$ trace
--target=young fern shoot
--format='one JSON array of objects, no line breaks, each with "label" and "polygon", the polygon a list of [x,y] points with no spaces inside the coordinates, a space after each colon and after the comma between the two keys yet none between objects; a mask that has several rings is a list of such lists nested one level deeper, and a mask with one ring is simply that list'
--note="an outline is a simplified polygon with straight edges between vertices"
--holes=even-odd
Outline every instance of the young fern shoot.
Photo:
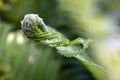
[{"label": "young fern shoot", "polygon": [[[21,26],[22,30],[26,37],[36,42],[39,42],[40,44],[44,44],[48,46],[56,48],[59,53],[60,54],[65,56],[66,57],[74,57],[78,59],[84,63],[86,65],[90,65],[87,67],[92,66],[94,69],[95,67],[98,71],[100,68],[100,72],[102,70],[103,72],[107,72],[104,68],[96,64],[89,59],[88,56],[85,55],[84,52],[85,54],[85,49],[88,48],[89,43],[93,40],[87,39],[89,40],[87,40],[80,38],[80,37],[71,41],[68,39],[63,35],[59,32],[49,26],[45,25],[45,23],[44,23],[42,18],[41,18],[36,14],[27,14],[21,22]],[[78,44],[83,46],[82,47],[78,46]]]},{"label": "young fern shoot", "polygon": [[[71,41],[65,37],[59,32],[52,28],[46,25],[45,24],[42,19],[43,18],[41,18],[36,14],[27,14],[21,22],[21,27],[24,33],[27,37],[28,38],[36,42],[40,42],[41,44],[45,44],[52,47],[55,47],[61,55],[63,55],[67,57],[74,57],[81,54],[81,52],[82,52],[88,47],[88,43],[92,41],[90,40],[85,40],[81,38],[80,37]],[[84,46],[82,48],[77,46],[76,45],[76,44],[80,44]]]}]

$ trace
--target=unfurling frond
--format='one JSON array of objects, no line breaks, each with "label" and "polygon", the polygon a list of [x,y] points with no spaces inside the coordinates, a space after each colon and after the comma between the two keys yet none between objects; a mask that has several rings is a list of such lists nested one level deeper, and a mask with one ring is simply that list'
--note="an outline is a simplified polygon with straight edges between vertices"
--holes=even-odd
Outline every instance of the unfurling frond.
[{"label": "unfurling frond", "polygon": [[[24,33],[28,38],[37,42],[41,42],[40,43],[48,45],[56,48],[60,54],[61,54],[68,57],[72,57],[80,54],[82,50],[83,51],[86,47],[87,49],[88,44],[86,43],[88,43],[92,40],[85,40],[81,38],[78,38],[71,41],[65,37],[60,33],[52,28],[46,25],[45,24],[43,21],[42,17],[41,19],[37,14],[27,14],[21,22],[21,25],[23,26],[21,26]],[[74,45],[79,44],[83,45],[83,47],[81,48],[77,46]]]},{"label": "unfurling frond", "polygon": [[[88,48],[89,44],[92,40],[89,39],[87,40],[80,38],[80,37],[71,41],[68,39],[63,35],[59,32],[49,26],[45,25],[45,24],[42,18],[41,18],[36,14],[27,14],[21,22],[21,27],[23,31],[27,38],[28,38],[36,42],[39,42],[40,44],[44,44],[49,46],[52,47],[56,48],[57,50],[60,54],[65,56],[66,57],[74,57],[78,59],[84,63],[86,65],[90,65],[95,68],[98,68],[106,72],[105,69],[102,69],[104,68],[96,64],[90,60],[88,58],[85,53],[85,49]],[[77,45],[82,45],[82,47],[80,46]]]}]

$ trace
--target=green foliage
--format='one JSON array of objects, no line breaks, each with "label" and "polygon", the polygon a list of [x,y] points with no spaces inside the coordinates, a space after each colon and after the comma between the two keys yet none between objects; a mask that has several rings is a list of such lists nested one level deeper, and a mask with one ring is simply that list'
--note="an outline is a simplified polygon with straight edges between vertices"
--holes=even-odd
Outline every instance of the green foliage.
[{"label": "green foliage", "polygon": [[[51,53],[56,53],[52,51],[54,50],[45,46],[39,46],[42,47],[38,49],[34,43],[30,43],[29,41],[24,40],[24,42],[23,43],[19,43],[20,37],[22,36],[20,32],[11,32],[10,29],[11,31],[10,26],[12,25],[1,23],[0,26],[0,44],[1,44],[0,47],[0,80],[58,80],[58,75],[59,69],[61,62],[61,60],[60,59],[56,59],[56,55]],[[45,47],[45,51],[44,49]]]}]

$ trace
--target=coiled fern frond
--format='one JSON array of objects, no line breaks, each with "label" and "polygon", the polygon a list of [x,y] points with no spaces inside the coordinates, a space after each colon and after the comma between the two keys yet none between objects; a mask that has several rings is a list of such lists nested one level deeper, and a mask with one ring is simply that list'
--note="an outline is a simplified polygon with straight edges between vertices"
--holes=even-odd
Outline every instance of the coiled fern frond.
[{"label": "coiled fern frond", "polygon": [[[43,18],[41,18],[36,14],[27,14],[24,18],[22,22],[21,20],[22,28],[22,29],[24,33],[28,38],[37,42],[41,42],[40,43],[48,45],[56,48],[60,54],[61,54],[68,57],[72,57],[77,55],[82,51],[88,47],[88,42],[89,44],[90,40],[85,40],[81,38],[78,38],[71,41],[65,37],[60,33],[57,31],[46,25],[45,24],[42,19]],[[81,44],[83,46],[81,50],[80,47],[76,46],[75,45],[77,44]]]},{"label": "coiled fern frond", "polygon": [[[74,57],[78,59],[83,62],[83,63],[89,67],[90,66],[91,66],[95,69],[100,69],[104,71],[102,72],[107,71],[104,68],[98,65],[91,61],[87,55],[85,54],[85,50],[88,46],[91,41],[90,39],[86,40],[85,40],[81,38],[80,37],[71,41],[68,39],[63,35],[59,32],[49,26],[45,25],[45,24],[42,19],[43,18],[41,18],[36,14],[27,14],[21,22],[21,27],[25,35],[30,39],[36,42],[38,42],[42,44],[48,45],[48,46],[56,48],[58,52],[62,55],[66,56],[67,57]],[[81,47],[77,45],[82,45],[82,47]]]}]

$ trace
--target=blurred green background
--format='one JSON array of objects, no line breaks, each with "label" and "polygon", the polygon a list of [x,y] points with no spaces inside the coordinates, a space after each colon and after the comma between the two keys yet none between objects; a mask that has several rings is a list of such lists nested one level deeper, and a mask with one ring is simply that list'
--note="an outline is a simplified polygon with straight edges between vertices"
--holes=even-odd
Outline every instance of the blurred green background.
[{"label": "blurred green background", "polygon": [[[120,80],[120,75],[119,77],[120,71],[120,34],[120,0],[0,0],[0,80]],[[72,40],[73,39],[79,37],[79,36],[86,39],[89,38],[94,40],[90,47],[87,50],[87,54],[98,64],[104,67],[108,72],[106,75],[102,74],[98,72],[94,69],[89,69],[88,66],[83,65],[83,63],[78,60],[74,58],[67,58],[60,55],[59,55],[55,49],[42,45],[37,44],[27,39],[22,32],[20,22],[23,18],[25,14],[30,14],[28,13],[33,13],[37,14],[41,17],[42,17],[46,24],[54,28],[65,35],[67,37]]]}]

